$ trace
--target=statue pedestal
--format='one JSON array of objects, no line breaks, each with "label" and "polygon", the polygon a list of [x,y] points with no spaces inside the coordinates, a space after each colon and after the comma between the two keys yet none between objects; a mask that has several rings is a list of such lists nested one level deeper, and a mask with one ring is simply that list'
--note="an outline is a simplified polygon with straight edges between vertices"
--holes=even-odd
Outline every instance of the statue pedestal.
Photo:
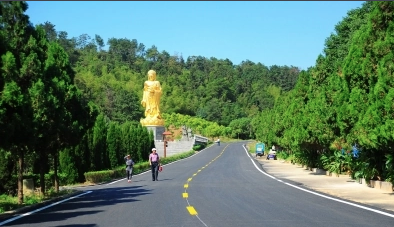
[{"label": "statue pedestal", "polygon": [[154,131],[153,132],[155,142],[157,140],[163,140],[163,134],[165,131],[165,127],[163,126],[146,126],[148,130]]}]

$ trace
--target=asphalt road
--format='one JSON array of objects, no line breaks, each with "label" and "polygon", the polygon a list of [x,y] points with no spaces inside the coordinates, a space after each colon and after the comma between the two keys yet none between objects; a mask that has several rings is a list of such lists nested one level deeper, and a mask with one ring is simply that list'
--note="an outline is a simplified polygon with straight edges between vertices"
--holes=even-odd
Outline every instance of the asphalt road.
[{"label": "asphalt road", "polygon": [[52,206],[37,212],[29,213],[22,217],[4,224],[4,226],[33,227],[55,226],[60,227],[72,226],[79,227],[91,227],[95,226],[122,227],[126,226],[139,227],[151,226],[170,227],[202,227],[207,226],[212,227],[267,226],[290,227],[328,226],[354,227],[369,226],[390,227],[394,226],[394,218],[324,198],[290,186],[284,182],[273,179],[268,175],[261,172],[260,165],[251,158],[242,145],[243,143],[221,144],[221,146],[214,145],[189,158],[164,166],[163,172],[159,174],[159,181],[152,181],[151,172],[133,176],[133,182],[127,183],[126,179],[108,184],[81,188],[86,194]]}]

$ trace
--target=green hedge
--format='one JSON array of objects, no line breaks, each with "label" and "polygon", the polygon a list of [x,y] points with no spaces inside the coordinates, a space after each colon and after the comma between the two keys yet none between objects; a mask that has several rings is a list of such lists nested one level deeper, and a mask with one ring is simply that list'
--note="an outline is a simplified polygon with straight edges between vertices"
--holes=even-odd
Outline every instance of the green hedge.
[{"label": "green hedge", "polygon": [[195,151],[199,151],[205,148],[207,146],[204,144],[195,144],[192,149]]},{"label": "green hedge", "polygon": [[[98,183],[107,182],[111,180],[122,178],[126,176],[126,171],[124,165],[113,170],[106,170],[90,172],[86,172],[84,175],[87,182],[94,183]],[[194,151],[191,151],[183,153],[164,158],[161,158],[161,164],[163,165],[182,159],[192,156],[196,152]],[[148,161],[140,163],[136,163],[133,168],[133,175],[141,173],[150,170],[149,162]]]}]

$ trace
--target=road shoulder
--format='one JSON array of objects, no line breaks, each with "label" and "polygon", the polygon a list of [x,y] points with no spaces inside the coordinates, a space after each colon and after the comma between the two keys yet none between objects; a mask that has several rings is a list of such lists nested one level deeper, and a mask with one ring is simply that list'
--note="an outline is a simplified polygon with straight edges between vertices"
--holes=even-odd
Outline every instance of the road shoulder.
[{"label": "road shoulder", "polygon": [[386,210],[394,212],[394,193],[372,188],[357,182],[346,175],[340,175],[338,178],[336,175],[330,176],[315,173],[301,166],[285,162],[282,160],[266,160],[266,157],[254,157],[261,165],[263,169],[269,174],[278,178],[287,180],[293,182],[298,186],[301,186],[320,192],[347,200],[352,201]]}]

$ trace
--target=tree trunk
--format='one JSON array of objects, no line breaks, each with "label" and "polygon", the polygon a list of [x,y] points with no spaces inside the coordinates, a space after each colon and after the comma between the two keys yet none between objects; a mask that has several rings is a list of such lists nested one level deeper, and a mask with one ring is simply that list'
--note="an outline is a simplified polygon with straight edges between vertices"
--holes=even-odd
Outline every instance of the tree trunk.
[{"label": "tree trunk", "polygon": [[19,151],[19,156],[18,163],[19,167],[18,172],[18,204],[23,204],[23,175],[24,157],[24,152],[21,148]]},{"label": "tree trunk", "polygon": [[55,192],[58,193],[59,191],[59,181],[57,173],[58,167],[58,154],[56,151],[54,154],[54,178]]},{"label": "tree trunk", "polygon": [[[40,191],[42,195],[45,195],[45,166],[46,165],[42,164],[40,166]],[[43,157],[44,156],[43,151],[40,151],[40,162],[43,163],[45,161]]]}]

